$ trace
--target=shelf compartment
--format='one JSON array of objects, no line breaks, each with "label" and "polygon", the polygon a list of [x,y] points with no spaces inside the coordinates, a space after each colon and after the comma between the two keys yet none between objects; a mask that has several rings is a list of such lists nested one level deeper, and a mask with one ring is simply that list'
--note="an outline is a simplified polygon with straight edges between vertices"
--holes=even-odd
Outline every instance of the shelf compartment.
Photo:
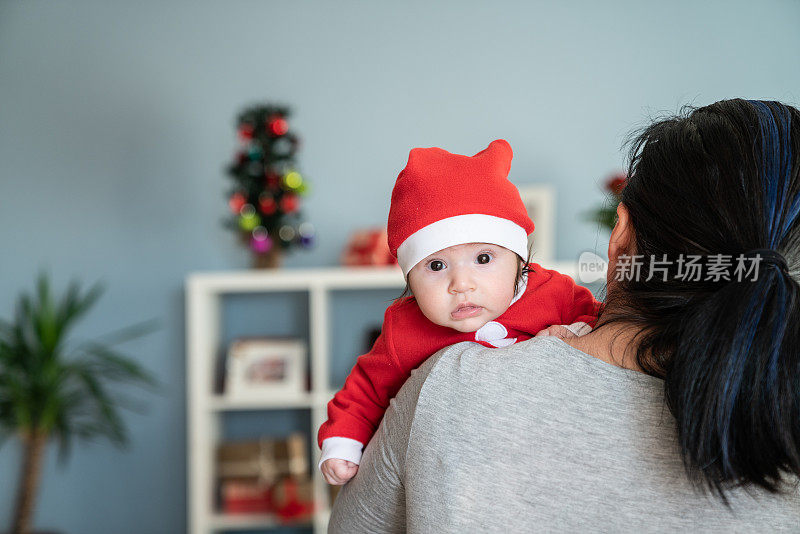
[{"label": "shelf compartment", "polygon": [[287,528],[313,528],[313,523],[309,521],[294,523],[285,523],[278,520],[271,514],[230,514],[216,513],[211,516],[210,525],[214,530],[251,530],[264,529]]}]

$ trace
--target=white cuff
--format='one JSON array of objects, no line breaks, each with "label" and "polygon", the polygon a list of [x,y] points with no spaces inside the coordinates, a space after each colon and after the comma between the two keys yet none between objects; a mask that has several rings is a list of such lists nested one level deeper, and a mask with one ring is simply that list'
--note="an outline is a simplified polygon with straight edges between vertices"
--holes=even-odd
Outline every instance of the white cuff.
[{"label": "white cuff", "polygon": [[321,468],[322,463],[327,460],[332,458],[350,461],[358,465],[362,455],[362,449],[364,445],[360,442],[351,438],[339,437],[331,437],[323,440],[321,458],[317,468]]},{"label": "white cuff", "polygon": [[574,334],[579,337],[584,335],[592,331],[592,329],[587,323],[583,322],[578,322],[568,325],[561,325],[569,330]]}]

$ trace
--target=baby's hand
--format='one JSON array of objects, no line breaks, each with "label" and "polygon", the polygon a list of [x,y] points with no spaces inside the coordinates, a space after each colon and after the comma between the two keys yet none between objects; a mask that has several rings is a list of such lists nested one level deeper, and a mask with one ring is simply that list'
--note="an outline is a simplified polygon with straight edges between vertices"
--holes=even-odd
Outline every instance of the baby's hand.
[{"label": "baby's hand", "polygon": [[342,485],[354,477],[358,470],[358,465],[350,461],[335,458],[331,458],[322,463],[321,470],[326,481],[332,485]]},{"label": "baby's hand", "polygon": [[565,339],[577,337],[574,333],[562,325],[553,325],[549,327],[538,332],[535,337],[546,336],[559,337],[557,338]]},{"label": "baby's hand", "polygon": [[538,332],[535,337],[546,336],[551,336],[563,339],[567,339],[581,336],[591,331],[591,327],[587,324],[582,322],[578,322],[570,325],[553,325]]}]

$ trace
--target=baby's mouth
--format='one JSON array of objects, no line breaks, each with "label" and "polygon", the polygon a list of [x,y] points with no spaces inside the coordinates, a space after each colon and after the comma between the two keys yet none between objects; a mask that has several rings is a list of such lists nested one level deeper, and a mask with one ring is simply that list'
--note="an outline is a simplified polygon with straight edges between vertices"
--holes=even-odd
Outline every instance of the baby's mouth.
[{"label": "baby's mouth", "polygon": [[483,309],[481,306],[475,305],[471,303],[462,303],[451,313],[451,317],[455,319],[462,319],[474,316],[478,314]]}]

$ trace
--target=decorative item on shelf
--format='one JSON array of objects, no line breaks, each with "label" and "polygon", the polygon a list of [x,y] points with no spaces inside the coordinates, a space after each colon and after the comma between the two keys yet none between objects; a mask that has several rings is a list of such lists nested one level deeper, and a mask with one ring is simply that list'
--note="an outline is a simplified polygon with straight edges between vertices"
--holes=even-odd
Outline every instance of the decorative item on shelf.
[{"label": "decorative item on shelf", "polygon": [[273,484],[282,476],[293,476],[300,477],[309,475],[309,466],[305,452],[305,435],[298,432],[281,439],[271,439],[263,438],[256,440],[224,442],[217,447],[217,474],[222,479],[258,479],[266,484]]},{"label": "decorative item on shelf", "polygon": [[284,439],[266,439],[221,443],[217,449],[217,476],[219,480],[222,512],[230,514],[251,513],[274,513],[281,520],[294,520],[313,512],[313,494],[305,485],[311,481],[305,446],[307,437],[300,433],[294,433]]},{"label": "decorative item on shelf", "polygon": [[270,492],[270,487],[257,480],[253,481],[249,480],[240,480],[233,479],[221,481],[220,492],[222,507],[222,512],[226,514],[267,514],[272,512],[272,508]]},{"label": "decorative item on shelf", "polygon": [[584,214],[585,220],[597,223],[602,227],[610,231],[613,230],[616,220],[616,210],[620,202],[622,193],[627,183],[627,174],[622,171],[611,174],[605,181],[603,186],[607,196],[603,206],[585,213]]},{"label": "decorative item on shelf", "polygon": [[377,228],[363,229],[353,232],[341,256],[341,264],[347,266],[384,265],[390,265],[397,264],[397,259],[392,256],[388,244],[387,228]]},{"label": "decorative item on shelf", "polygon": [[532,261],[541,263],[553,261],[555,249],[554,235],[555,217],[555,191],[554,186],[543,184],[527,185],[518,188],[521,198],[530,218],[535,226],[534,232],[529,237],[529,248],[532,252]]},{"label": "decorative item on shelf", "polygon": [[302,522],[310,519],[314,513],[313,482],[309,476],[302,477],[284,477],[273,486],[271,492],[271,503],[274,510],[281,522],[288,523]]},{"label": "decorative item on shelf", "polygon": [[300,209],[300,199],[309,192],[309,184],[296,168],[295,155],[301,140],[290,130],[288,119],[290,112],[287,106],[259,105],[245,109],[236,120],[240,145],[233,162],[226,170],[235,183],[226,195],[231,213],[224,224],[239,235],[241,243],[251,251],[253,258],[253,266],[257,268],[274,268],[280,265],[283,253],[295,247],[307,249],[314,245],[315,231],[310,222],[304,222]]},{"label": "decorative item on shelf", "polygon": [[288,396],[295,396],[303,393],[305,381],[305,373],[306,346],[303,340],[266,337],[239,338],[231,343],[227,353],[224,392],[227,397],[233,399],[263,400],[265,396],[283,395]]},{"label": "decorative item on shelf", "polygon": [[88,340],[76,345],[68,339],[69,334],[99,298],[104,290],[101,284],[97,284],[84,293],[74,280],[60,300],[53,297],[48,276],[43,273],[38,277],[36,294],[21,294],[16,305],[14,322],[0,320],[0,436],[18,436],[21,441],[23,458],[11,533],[27,534],[31,531],[38,485],[47,445],[52,439],[59,444],[59,458],[65,460],[75,440],[84,441],[106,438],[119,447],[127,443],[126,425],[120,410],[131,406],[131,402],[116,395],[118,385],[126,383],[152,387],[156,385],[154,377],[134,360],[112,349],[113,345],[134,339],[155,330],[158,321],[148,321],[119,330],[98,341]]}]

